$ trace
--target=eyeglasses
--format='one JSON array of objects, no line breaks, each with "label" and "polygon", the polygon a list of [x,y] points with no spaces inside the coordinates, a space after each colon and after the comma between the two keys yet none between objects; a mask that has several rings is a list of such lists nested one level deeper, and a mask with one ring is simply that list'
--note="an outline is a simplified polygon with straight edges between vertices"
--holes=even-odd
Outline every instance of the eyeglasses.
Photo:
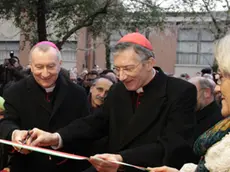
[{"label": "eyeglasses", "polygon": [[221,85],[223,81],[223,75],[219,73],[215,74],[215,80],[217,85]]},{"label": "eyeglasses", "polygon": [[118,77],[120,73],[120,71],[122,71],[127,75],[133,75],[135,71],[140,64],[142,64],[142,61],[140,62],[136,65],[132,65],[121,67],[116,67],[116,66],[113,68],[114,72]]}]

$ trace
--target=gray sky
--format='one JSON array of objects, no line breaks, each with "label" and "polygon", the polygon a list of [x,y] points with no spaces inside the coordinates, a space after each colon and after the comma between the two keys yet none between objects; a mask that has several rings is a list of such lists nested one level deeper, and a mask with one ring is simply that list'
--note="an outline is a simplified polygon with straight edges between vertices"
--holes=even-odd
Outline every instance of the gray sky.
[{"label": "gray sky", "polygon": [[[191,1],[196,4],[193,5],[193,9],[192,11],[191,6],[186,5],[182,2],[186,0],[152,0],[155,4],[161,6],[159,7],[166,8],[168,12],[169,11],[175,12],[190,11],[204,12],[206,11],[205,9],[204,2],[210,1],[208,2],[213,2],[212,7],[210,4],[209,9],[209,11],[222,11],[227,10],[227,5],[226,1],[230,4],[230,0],[187,0],[187,1]],[[136,9],[141,10],[141,8],[138,9],[138,3],[133,3],[133,1],[131,0],[121,0],[129,9],[133,9],[133,11],[138,10]],[[138,1],[144,2],[147,0],[140,0]],[[134,4],[136,5],[133,5]]]},{"label": "gray sky", "polygon": [[[184,0],[152,0],[158,4],[161,4],[161,7],[167,8],[171,6],[172,5],[179,5],[180,7],[179,11],[180,9],[182,12],[184,8],[185,8],[187,7],[182,7],[182,6],[178,4],[182,4],[182,1]],[[222,6],[226,5],[226,1],[228,1],[230,5],[230,0],[223,0],[223,2],[219,2],[222,0],[211,0],[214,2],[215,6],[214,8],[213,6],[213,10],[216,11],[222,11],[227,9]],[[201,5],[204,6],[203,3],[204,5],[203,1],[208,1],[206,0],[194,0],[194,2],[197,2],[197,6],[196,4],[195,9],[197,11],[199,11]]]}]

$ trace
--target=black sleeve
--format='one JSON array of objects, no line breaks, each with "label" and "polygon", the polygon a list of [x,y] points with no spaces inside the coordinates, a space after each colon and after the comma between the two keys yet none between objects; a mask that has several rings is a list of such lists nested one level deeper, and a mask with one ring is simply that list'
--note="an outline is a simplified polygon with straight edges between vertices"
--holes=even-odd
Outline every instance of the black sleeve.
[{"label": "black sleeve", "polygon": [[[72,141],[83,140],[94,141],[108,135],[109,127],[109,116],[110,96],[111,98],[110,93],[109,93],[100,112],[93,115],[82,115],[86,117],[79,119],[77,119],[65,127],[57,131],[60,135],[63,141],[63,146],[71,144]],[[83,106],[83,112],[84,114],[88,112],[88,106],[87,108],[88,103],[85,102]]]},{"label": "black sleeve", "polygon": [[[85,88],[83,88],[79,86],[81,90],[81,93],[84,95],[81,96],[82,100],[81,109],[81,115],[82,117],[86,117],[86,116],[90,115],[90,108],[88,98],[86,93],[84,89]],[[72,82],[71,80],[70,82]]]},{"label": "black sleeve", "polygon": [[19,118],[17,107],[15,107],[15,97],[8,89],[4,94],[3,96],[5,100],[4,107],[5,107],[4,116],[5,117],[0,120],[0,137],[4,139],[11,140],[11,137],[12,133],[15,129],[19,129],[20,117]]},{"label": "black sleeve", "polygon": [[163,132],[161,136],[157,140],[157,142],[153,142],[152,144],[144,145],[134,148],[122,151],[120,153],[123,158],[124,162],[131,163],[131,164],[140,165],[148,167],[153,167],[161,165],[166,165],[174,167],[179,168],[186,162],[190,162],[194,160],[194,155],[192,151],[193,139],[195,123],[195,116],[194,111],[196,103],[196,89],[193,85],[187,89],[179,95],[177,99],[171,104],[170,111],[168,115],[167,123]]}]

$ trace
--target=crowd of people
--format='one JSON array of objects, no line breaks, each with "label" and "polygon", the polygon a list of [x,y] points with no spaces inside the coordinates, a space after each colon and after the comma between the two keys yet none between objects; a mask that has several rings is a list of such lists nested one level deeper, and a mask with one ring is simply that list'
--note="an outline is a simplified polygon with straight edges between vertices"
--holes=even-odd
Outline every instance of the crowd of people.
[{"label": "crowd of people", "polygon": [[[128,34],[121,38],[113,48],[114,70],[102,70],[83,71],[80,75],[76,76],[76,68],[68,71],[61,67],[62,59],[61,54],[56,45],[48,41],[39,42],[31,50],[29,55],[30,69],[18,69],[20,78],[12,79],[14,83],[4,82],[2,89],[4,104],[1,109],[0,132],[0,138],[23,144],[51,149],[90,157],[89,162],[77,161],[29,151],[21,148],[1,145],[1,168],[7,167],[12,172],[38,172],[42,171],[73,172],[79,171],[90,172],[96,171],[103,172],[111,172],[120,171],[135,172],[139,169],[116,164],[112,161],[123,162],[145,167],[152,172],[202,172],[211,171],[226,172],[230,171],[230,138],[229,134],[230,124],[230,95],[228,89],[230,85],[230,53],[228,49],[230,45],[230,35],[227,35],[216,44],[215,56],[219,67],[219,73],[213,73],[211,69],[204,69],[199,76],[189,78],[186,74],[178,78],[166,75],[161,68],[156,66],[156,60],[151,43],[142,35],[136,32]],[[12,63],[12,65],[20,66],[19,58]]]}]

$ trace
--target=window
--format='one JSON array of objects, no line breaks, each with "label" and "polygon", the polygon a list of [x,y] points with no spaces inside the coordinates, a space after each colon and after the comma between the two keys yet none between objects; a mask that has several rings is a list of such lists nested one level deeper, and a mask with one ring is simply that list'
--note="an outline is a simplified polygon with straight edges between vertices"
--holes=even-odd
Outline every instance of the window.
[{"label": "window", "polygon": [[177,55],[177,64],[181,64],[200,65],[212,65],[214,60],[213,53],[213,42],[214,38],[212,33],[206,29],[193,29],[181,28],[178,33]]},{"label": "window", "polygon": [[70,42],[66,42],[63,46],[61,51],[62,57],[62,59],[65,63],[65,61],[72,62],[76,62],[76,56],[77,42],[72,41]]}]

